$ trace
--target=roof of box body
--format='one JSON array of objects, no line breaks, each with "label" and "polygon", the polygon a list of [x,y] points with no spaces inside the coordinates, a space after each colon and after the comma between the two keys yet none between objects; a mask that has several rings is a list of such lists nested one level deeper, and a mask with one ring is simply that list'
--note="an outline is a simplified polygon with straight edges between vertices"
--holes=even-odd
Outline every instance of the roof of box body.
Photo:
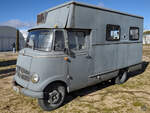
[{"label": "roof of box body", "polygon": [[[114,10],[106,8],[100,7],[93,5],[83,3],[72,1],[70,2],[68,2],[57,6],[49,9],[42,12],[41,13],[45,12],[49,12],[56,9],[63,7],[68,5],[73,4],[80,6],[87,7],[95,9],[97,9],[110,12],[119,14],[133,17],[144,19],[144,17],[131,14],[127,13]],[[39,14],[40,14],[40,13],[39,12]]]},{"label": "roof of box body", "polygon": [[103,11],[112,13],[117,14],[128,16],[140,19],[143,19],[143,17],[129,14],[128,13],[124,13],[117,11],[113,10],[100,7],[92,5],[82,3],[76,2],[70,2],[60,5],[57,6],[53,8],[51,8],[40,13],[39,14],[39,15],[46,12],[49,14],[54,11],[56,11],[60,13],[58,14],[62,14],[61,17],[62,18],[60,23],[56,23],[61,20],[58,20],[58,18],[56,19],[54,19],[55,18],[54,13],[52,14],[54,17],[52,21],[51,19],[51,21],[49,20],[45,22],[47,23],[39,24],[30,29],[29,31],[34,29],[45,28],[55,28],[51,26],[58,25],[60,29],[61,28],[65,28],[67,24],[67,28],[70,23],[70,21],[68,21],[72,18],[69,18],[68,13],[70,13],[70,15],[71,17],[71,13],[74,13],[68,10],[63,9],[66,11],[61,12],[56,10],[67,7],[68,6],[74,5],[75,6],[80,6],[88,8],[95,9]]}]

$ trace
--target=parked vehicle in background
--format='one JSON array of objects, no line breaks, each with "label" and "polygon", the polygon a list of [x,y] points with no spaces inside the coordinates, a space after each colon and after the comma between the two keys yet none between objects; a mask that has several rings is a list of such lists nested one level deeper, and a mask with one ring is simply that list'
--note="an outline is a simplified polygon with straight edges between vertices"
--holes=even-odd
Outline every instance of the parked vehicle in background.
[{"label": "parked vehicle in background", "polygon": [[14,90],[22,93],[25,95],[33,97],[38,99],[39,105],[45,110],[52,110],[57,108],[61,106],[65,99],[66,94],[79,89],[99,83],[105,81],[113,79],[117,84],[121,84],[126,81],[128,72],[140,69],[142,60],[142,45],[143,23],[143,17],[138,16],[120,12],[99,7],[80,3],[76,2],[70,2],[45,11],[41,13],[37,17],[37,26],[36,26],[29,30],[29,34],[27,40],[26,47],[19,52],[17,63],[16,74],[14,77]]}]

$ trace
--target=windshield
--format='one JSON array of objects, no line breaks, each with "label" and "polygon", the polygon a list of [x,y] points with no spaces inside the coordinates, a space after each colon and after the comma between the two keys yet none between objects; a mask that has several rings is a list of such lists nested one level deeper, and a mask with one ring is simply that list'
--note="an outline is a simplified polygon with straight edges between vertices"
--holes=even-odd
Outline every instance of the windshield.
[{"label": "windshield", "polygon": [[[30,31],[28,37],[27,38],[26,47],[29,48],[33,48],[39,50],[46,51],[50,51],[52,47],[53,34],[53,30],[44,29],[42,30],[41,28],[40,30],[36,30]],[[33,41],[33,45],[30,44],[30,41]]]}]

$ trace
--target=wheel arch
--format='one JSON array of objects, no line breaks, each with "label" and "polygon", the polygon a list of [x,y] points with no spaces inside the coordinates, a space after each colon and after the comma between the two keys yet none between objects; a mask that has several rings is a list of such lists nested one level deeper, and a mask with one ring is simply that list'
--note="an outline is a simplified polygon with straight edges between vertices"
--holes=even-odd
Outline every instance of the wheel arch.
[{"label": "wheel arch", "polygon": [[46,92],[47,89],[51,87],[51,85],[56,84],[63,84],[61,85],[65,86],[67,94],[69,92],[67,83],[61,80],[56,80],[51,82],[43,89],[43,92]]}]

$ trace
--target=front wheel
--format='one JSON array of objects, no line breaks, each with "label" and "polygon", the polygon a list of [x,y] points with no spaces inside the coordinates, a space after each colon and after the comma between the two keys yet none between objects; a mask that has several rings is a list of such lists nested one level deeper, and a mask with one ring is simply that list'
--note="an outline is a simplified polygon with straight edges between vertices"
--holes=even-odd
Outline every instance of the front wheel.
[{"label": "front wheel", "polygon": [[44,98],[42,99],[38,99],[38,103],[42,109],[46,111],[50,111],[55,109],[61,106],[64,101],[66,94],[66,87],[63,85],[59,83],[55,83],[57,84],[53,84],[49,86],[44,95]]}]

